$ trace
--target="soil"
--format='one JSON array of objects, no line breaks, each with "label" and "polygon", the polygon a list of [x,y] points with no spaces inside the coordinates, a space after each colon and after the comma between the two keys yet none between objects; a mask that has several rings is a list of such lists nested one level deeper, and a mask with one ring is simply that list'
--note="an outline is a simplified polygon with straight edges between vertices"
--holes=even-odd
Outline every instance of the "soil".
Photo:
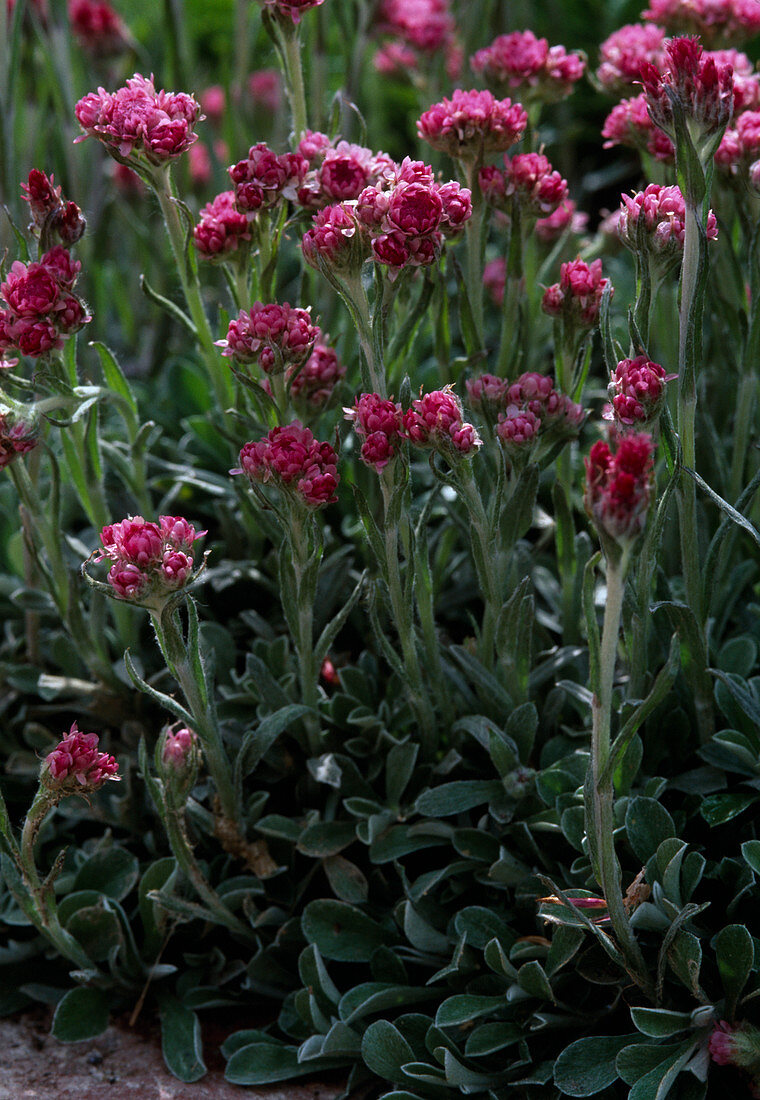
[{"label": "soil", "polygon": [[169,1073],[163,1062],[158,1034],[148,1028],[130,1029],[125,1019],[116,1021],[97,1039],[67,1044],[61,1043],[50,1035],[51,1012],[40,1010],[0,1020],[0,1100],[171,1100],[335,1100],[343,1089],[340,1083],[309,1082],[289,1083],[259,1087],[240,1087],[223,1080],[224,1060],[217,1052],[218,1042],[206,1042],[205,1056],[209,1072],[201,1081],[193,1084],[181,1083]]}]

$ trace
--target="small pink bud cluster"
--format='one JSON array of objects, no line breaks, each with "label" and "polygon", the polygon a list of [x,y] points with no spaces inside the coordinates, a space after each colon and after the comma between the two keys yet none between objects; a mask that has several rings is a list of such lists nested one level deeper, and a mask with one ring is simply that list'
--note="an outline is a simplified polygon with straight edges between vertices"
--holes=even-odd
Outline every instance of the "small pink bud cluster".
[{"label": "small pink bud cluster", "polygon": [[527,113],[519,103],[514,103],[508,98],[498,100],[488,91],[464,91],[456,88],[451,98],[445,98],[422,114],[417,124],[418,135],[435,149],[447,153],[454,158],[467,161],[476,160],[486,154],[506,150],[521,138],[527,123]]},{"label": "small pink bud cluster", "polygon": [[355,206],[348,204],[335,204],[318,211],[313,220],[312,226],[302,237],[303,256],[309,265],[319,270],[321,262],[337,272],[357,272],[369,254],[368,243],[357,220]]},{"label": "small pink bud cluster", "polygon": [[381,0],[376,19],[376,28],[379,34],[391,36],[375,55],[374,62],[376,70],[389,75],[408,75],[412,73],[424,73],[431,60],[442,54],[445,58],[447,74],[451,80],[456,80],[461,72],[462,58],[461,50],[456,41],[454,20],[451,15],[449,0]]},{"label": "small pink bud cluster", "polygon": [[0,469],[3,469],[20,456],[32,450],[38,444],[39,432],[37,421],[33,413],[29,415],[20,409],[0,405]]},{"label": "small pink bud cluster", "polygon": [[671,138],[654,124],[648,110],[646,97],[643,93],[635,97],[624,99],[614,107],[606,119],[601,134],[605,138],[604,149],[620,145],[644,151],[660,162],[671,164],[675,161],[675,151]]},{"label": "small pink bud cluster", "polygon": [[219,194],[200,211],[200,219],[193,231],[194,244],[200,256],[208,261],[228,259],[231,254],[237,252],[243,242],[248,242],[251,238],[250,225],[247,217],[236,209],[234,191],[226,191]]},{"label": "small pink bud cluster", "polygon": [[317,441],[311,431],[296,420],[290,424],[273,428],[263,439],[245,444],[240,453],[240,468],[232,470],[232,474],[246,474],[252,483],[269,483],[288,494],[290,498],[309,508],[316,508],[337,500],[335,493],[339,480],[337,469],[337,456],[330,443]]},{"label": "small pink bud cluster", "polygon": [[562,317],[565,323],[577,328],[590,328],[596,323],[603,294],[609,283],[608,279],[602,276],[602,264],[600,258],[588,264],[579,258],[561,265],[559,282],[547,288],[542,298],[542,309],[549,315]]},{"label": "small pink bud cluster", "polygon": [[745,1021],[735,1025],[721,1019],[716,1025],[709,1039],[708,1048],[712,1061],[721,1066],[731,1065],[746,1071],[748,1075],[749,1095],[756,1098],[760,1098],[760,1030]]},{"label": "small pink bud cluster", "polygon": [[271,9],[274,14],[286,20],[289,19],[294,24],[298,24],[304,12],[322,4],[325,0],[263,0],[265,7]]},{"label": "small pink bud cluster", "polygon": [[507,379],[501,378],[487,372],[472,379],[466,380],[467,399],[470,406],[488,421],[495,421],[498,414],[504,410],[509,383]]},{"label": "small pink bud cluster", "polygon": [[537,38],[531,30],[498,36],[489,46],[478,51],[470,59],[471,68],[476,73],[483,74],[487,83],[500,93],[509,89],[526,99],[537,99],[547,103],[559,101],[569,95],[585,70],[585,61],[579,54],[567,52],[563,46],[549,47],[547,40]]},{"label": "small pink bud cluster", "polygon": [[125,25],[117,13],[110,5],[102,0],[69,0],[68,7],[69,20],[72,32],[78,43],[86,53],[95,58],[107,58],[118,54],[129,48],[129,34]]},{"label": "small pink bud cluster", "polygon": [[[336,387],[346,375],[346,366],[339,361],[336,350],[325,343],[316,343],[309,357],[293,379],[290,390],[292,400],[305,406],[312,410],[325,408],[330,402]],[[297,368],[292,366],[286,369],[286,382]]]},{"label": "small pink bud cluster", "polygon": [[713,59],[718,68],[728,65],[733,69],[733,114],[736,118],[742,111],[755,110],[760,106],[760,77],[755,70],[754,64],[747,55],[735,49],[708,51],[705,56]]},{"label": "small pink bud cluster", "polygon": [[252,218],[261,210],[275,206],[286,191],[292,195],[301,183],[307,170],[307,161],[298,153],[277,154],[268,146],[262,142],[250,147],[247,158],[230,167],[229,174],[234,187],[235,201],[238,211]]},{"label": "small pink bud cluster", "polygon": [[588,214],[578,211],[576,204],[572,199],[567,198],[561,201],[554,212],[543,218],[537,220],[534,227],[535,234],[543,243],[548,244],[556,242],[568,230],[573,233],[579,235],[585,231],[589,218]]},{"label": "small pink bud cluster", "polygon": [[750,110],[740,114],[732,127],[727,128],[715,155],[715,162],[724,170],[733,176],[748,171],[750,165],[760,157],[760,111]]},{"label": "small pink bud cluster", "polygon": [[197,750],[197,735],[191,730],[185,727],[174,730],[166,729],[161,757],[164,764],[174,770],[180,772],[185,770],[189,760]]},{"label": "small pink bud cluster", "polygon": [[197,139],[193,128],[201,117],[199,104],[192,96],[184,93],[157,92],[152,79],[136,73],[124,86],[111,94],[102,88],[84,97],[75,106],[76,117],[85,133],[83,138],[91,136],[100,140],[115,157],[155,166],[163,165],[185,152]]},{"label": "small pink bud cluster", "polygon": [[82,302],[72,291],[81,267],[80,262],[72,259],[65,247],[57,245],[35,262],[27,265],[19,261],[13,263],[6,279],[0,286],[0,294],[7,308],[0,310],[0,354],[6,349],[16,349],[29,357],[38,357],[53,349],[61,348],[65,339],[91,320]]},{"label": "small pink bud cluster", "polygon": [[158,524],[136,516],[104,527],[100,535],[103,548],[94,555],[97,562],[106,558],[113,562],[106,579],[119,598],[145,603],[151,600],[163,600],[172,592],[184,587],[191,578],[193,567],[192,548],[194,541],[205,535],[205,531],[196,533],[195,528],[182,517],[160,516]]},{"label": "small pink bud cluster", "polygon": [[483,283],[495,305],[503,306],[506,282],[506,262],[503,256],[498,258],[488,261],[485,265],[483,275]]},{"label": "small pink bud cluster", "polygon": [[375,153],[371,149],[341,140],[334,141],[321,132],[306,131],[298,146],[297,153],[305,163],[305,170],[295,189],[294,200],[305,209],[314,210],[337,203],[342,203],[357,199],[365,187],[379,184],[393,173],[396,167],[392,159],[382,152]]},{"label": "small pink bud cluster", "polygon": [[[679,187],[649,184],[644,191],[631,196],[623,195],[620,210],[620,217],[617,229],[620,238],[625,245],[635,252],[640,248],[666,260],[679,257],[683,251],[686,215],[684,199]],[[717,220],[711,209],[707,218],[706,235],[708,240],[716,240],[718,233]]]},{"label": "small pink bud cluster", "polygon": [[482,444],[479,434],[473,425],[464,422],[462,405],[450,384],[442,389],[421,395],[403,415],[403,431],[406,438],[417,447],[438,451],[451,462],[474,455]]},{"label": "small pink bud cluster", "polygon": [[310,354],[320,334],[320,328],[312,323],[310,310],[291,306],[287,303],[280,304],[255,302],[250,310],[242,310],[237,318],[230,321],[226,338],[215,343],[223,349],[222,354],[242,364],[257,363],[265,373],[278,373],[303,362]]},{"label": "small pink bud cluster", "polygon": [[86,227],[86,221],[79,206],[75,202],[62,199],[61,187],[54,187],[54,180],[39,169],[31,169],[27,184],[22,184],[23,199],[29,203],[32,220],[31,228],[36,237],[44,235],[44,243],[57,243],[68,248],[77,242],[82,236]]},{"label": "small pink bud cluster", "polygon": [[98,751],[99,737],[93,733],[81,733],[74,721],[69,731],[58,744],[45,758],[42,768],[41,781],[48,790],[64,793],[91,793],[98,789],[108,780],[118,780],[118,764],[112,755]]},{"label": "small pink bud cluster", "polygon": [[571,438],[577,435],[585,417],[585,410],[566,395],[556,391],[552,377],[533,372],[525,372],[512,384],[506,383],[502,409],[498,416],[496,433],[508,456],[513,460],[525,461],[532,456],[534,444],[541,442],[554,443],[562,439]]},{"label": "small pink bud cluster", "polygon": [[611,414],[619,425],[626,427],[634,426],[638,429],[650,424],[658,418],[665,400],[665,383],[678,376],[667,374],[662,366],[650,360],[643,354],[633,359],[626,359],[619,361],[609,386],[608,391],[612,406]]},{"label": "small pink bud cluster", "polygon": [[731,43],[754,37],[760,32],[760,6],[756,0],[649,0],[649,7],[642,14],[643,19],[660,24],[669,32],[699,34],[705,42],[721,41]]},{"label": "small pink bud cluster", "polygon": [[593,445],[589,457],[585,460],[586,470],[585,507],[604,542],[605,536],[621,546],[630,545],[643,530],[651,496],[654,445],[651,436],[645,433],[634,433],[621,436],[614,454],[606,442],[600,440]]},{"label": "small pink bud cluster", "polygon": [[700,132],[696,142],[698,149],[702,142],[723,131],[730,119],[733,107],[733,75],[731,64],[717,64],[713,58],[705,54],[700,43],[695,38],[681,37],[672,39],[666,44],[664,60],[660,68],[648,62],[643,62],[640,71],[647,106],[653,122],[674,141],[673,103],[677,102],[683,110],[686,120]]},{"label": "small pink bud cluster", "polygon": [[379,473],[398,454],[403,440],[403,411],[400,405],[375,393],[364,393],[357,398],[354,406],[343,408],[345,418],[353,422],[356,433],[364,439],[361,449],[361,460]]},{"label": "small pink bud cluster", "polygon": [[493,165],[484,166],[479,173],[479,183],[485,198],[496,207],[508,212],[514,201],[526,215],[535,217],[551,215],[568,197],[568,185],[543,154],[526,153],[504,158],[505,170],[501,171]]},{"label": "small pink bud cluster", "polygon": [[664,53],[665,31],[660,27],[649,24],[634,24],[624,26],[612,33],[600,46],[600,63],[596,73],[597,79],[606,91],[613,93],[621,93],[638,83],[640,76],[640,69],[642,62],[646,61],[658,67],[662,64]]}]

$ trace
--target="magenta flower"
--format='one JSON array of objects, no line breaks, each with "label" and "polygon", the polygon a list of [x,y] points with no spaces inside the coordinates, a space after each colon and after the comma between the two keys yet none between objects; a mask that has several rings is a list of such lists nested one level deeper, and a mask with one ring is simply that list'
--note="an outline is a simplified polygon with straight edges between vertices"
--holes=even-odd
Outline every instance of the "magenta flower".
[{"label": "magenta flower", "polygon": [[32,169],[29,174],[28,183],[22,185],[22,196],[29,204],[32,221],[32,228],[36,236],[45,231],[45,242],[56,239],[67,248],[76,243],[84,233],[86,226],[86,221],[77,203],[63,199],[60,187],[54,187],[54,179],[38,169]]},{"label": "magenta flower", "polygon": [[[489,381],[488,390],[500,397],[496,428],[496,433],[510,461],[519,465],[531,459],[536,461],[545,451],[544,444],[551,446],[559,441],[575,437],[586,415],[583,407],[555,389],[554,382],[550,376],[526,371],[512,383],[485,376]],[[495,405],[491,404],[487,410],[493,415]],[[503,384],[497,389],[496,384],[499,380]]]},{"label": "magenta flower", "polygon": [[568,53],[563,46],[549,47],[546,39],[539,39],[529,30],[499,36],[487,47],[476,52],[470,60],[472,70],[483,75],[488,83],[499,92],[510,89],[522,97],[539,99],[545,102],[555,102],[568,96],[585,71],[585,60],[578,54]]},{"label": "magenta flower", "polygon": [[417,124],[418,135],[434,148],[460,160],[476,160],[488,153],[506,150],[522,136],[527,123],[527,113],[519,103],[514,103],[508,98],[497,101],[489,91],[465,91],[458,89],[453,92],[451,99],[445,98],[424,112]]},{"label": "magenta flower", "polygon": [[395,171],[396,166],[387,154],[341,140],[334,141],[320,132],[306,131],[300,142],[296,153],[306,161],[306,171],[294,190],[294,200],[303,207],[310,210],[316,210],[334,203],[355,200],[368,185],[379,184]]},{"label": "magenta flower", "polygon": [[282,103],[282,84],[280,72],[276,69],[263,69],[252,72],[248,79],[248,91],[254,106],[258,107],[273,114],[281,109]]},{"label": "magenta flower", "polygon": [[602,260],[596,259],[590,265],[579,259],[562,264],[559,283],[552,285],[545,291],[542,301],[542,309],[548,314],[562,317],[567,323],[579,328],[591,328],[596,322],[603,293],[609,283],[609,279],[602,277]]},{"label": "magenta flower", "polygon": [[188,762],[197,751],[197,735],[191,730],[184,727],[176,730],[166,729],[161,757],[164,764],[175,771],[182,772],[187,768]]},{"label": "magenta flower", "polygon": [[661,69],[648,62],[642,62],[640,71],[647,107],[653,122],[674,141],[673,102],[678,102],[687,121],[700,136],[693,138],[698,149],[707,141],[710,157],[714,151],[714,146],[710,150],[709,141],[723,131],[730,120],[733,106],[733,81],[731,64],[718,65],[713,58],[705,54],[699,42],[695,38],[682,37],[670,39],[665,49],[665,56]]},{"label": "magenta flower", "polygon": [[555,243],[567,230],[580,235],[585,231],[588,221],[588,215],[578,211],[574,201],[567,198],[560,202],[556,209],[546,217],[537,219],[534,229],[536,236],[545,244]]},{"label": "magenta flower", "polygon": [[109,58],[129,48],[130,40],[127,28],[115,10],[103,0],[69,0],[68,7],[69,20],[72,32],[77,41],[84,51],[94,58]]},{"label": "magenta flower", "polygon": [[184,93],[157,92],[151,79],[136,73],[125,86],[110,94],[101,88],[80,100],[75,107],[76,116],[84,132],[84,137],[96,137],[115,157],[153,166],[161,166],[185,152],[197,140],[193,127],[201,119],[200,106],[192,96]]},{"label": "magenta flower", "polygon": [[62,347],[65,337],[89,322],[90,318],[81,301],[72,294],[71,290],[81,267],[80,261],[74,261],[65,247],[58,245],[44,254],[39,261],[27,265],[18,260],[13,263],[6,279],[0,286],[0,293],[9,309],[0,309],[0,353],[10,348],[17,349],[26,355],[37,357],[48,351]]},{"label": "magenta flower", "polygon": [[643,93],[635,97],[622,100],[608,115],[602,130],[602,135],[605,139],[604,148],[622,145],[645,151],[656,159],[665,163],[674,163],[675,151],[671,138],[655,125],[650,116],[645,95]]},{"label": "magenta flower", "polygon": [[337,272],[344,271],[349,272],[358,271],[369,254],[368,243],[361,233],[354,206],[346,204],[339,204],[323,208],[315,215],[311,228],[304,234],[301,245],[304,257],[309,265],[318,269],[321,261]]},{"label": "magenta flower", "polygon": [[665,32],[661,27],[643,24],[625,25],[610,35],[600,46],[600,64],[596,73],[597,79],[607,92],[614,93],[623,93],[639,82],[641,64],[645,61],[658,67],[662,64],[664,55]]},{"label": "magenta flower", "polygon": [[760,155],[760,111],[753,110],[743,112],[736,120],[734,126],[727,128],[715,155],[715,162],[723,169],[734,175],[748,171],[749,167]]},{"label": "magenta flower", "polygon": [[339,480],[337,472],[337,456],[330,443],[317,441],[310,430],[297,421],[288,425],[275,427],[261,440],[245,444],[240,453],[240,468],[232,470],[232,474],[246,474],[252,483],[270,483],[287,494],[291,500],[295,500],[309,508],[315,508],[337,500],[335,493]]},{"label": "magenta flower", "polygon": [[200,256],[207,260],[225,259],[237,251],[242,243],[250,241],[251,237],[249,220],[235,206],[235,191],[226,191],[219,194],[201,210],[200,219],[193,231],[194,244]]},{"label": "magenta flower", "polygon": [[422,54],[435,54],[445,49],[451,43],[454,32],[454,22],[450,13],[448,0],[381,0],[377,16],[377,28],[382,33],[394,36]]},{"label": "magenta flower", "polygon": [[504,299],[506,280],[506,262],[503,257],[499,257],[486,263],[483,274],[483,283],[495,305],[502,306]]},{"label": "magenta flower", "polygon": [[32,410],[27,411],[19,407],[11,408],[5,405],[0,405],[0,471],[22,455],[29,452],[37,446],[39,439],[39,430],[36,416]]},{"label": "magenta flower", "polygon": [[505,170],[503,174],[493,166],[482,167],[479,174],[480,185],[485,198],[498,208],[509,211],[512,201],[516,202],[527,216],[536,217],[553,213],[568,196],[567,182],[552,167],[545,155],[533,153],[526,153],[504,158]]},{"label": "magenta flower", "polygon": [[308,167],[305,158],[298,153],[277,154],[264,143],[258,143],[249,149],[247,158],[238,162],[228,170],[233,185],[237,209],[251,218],[261,209],[274,206],[287,190],[292,195],[302,182]]},{"label": "magenta flower", "polygon": [[226,339],[215,342],[223,349],[222,354],[244,364],[257,363],[265,373],[278,373],[293,365],[303,362],[310,354],[320,334],[320,328],[312,323],[309,310],[291,306],[287,303],[280,304],[255,302],[251,309],[241,311],[238,317],[230,322]]},{"label": "magenta flower", "polygon": [[357,398],[353,407],[343,409],[345,418],[353,422],[355,431],[364,441],[361,448],[361,457],[365,464],[380,472],[399,452],[403,439],[403,413],[400,405],[375,393],[364,393]]},{"label": "magenta flower", "polygon": [[616,451],[612,452],[606,442],[599,441],[594,444],[586,461],[586,486],[584,500],[587,512],[594,522],[603,541],[607,538],[623,547],[630,545],[643,530],[651,497],[654,446],[651,436],[643,432],[620,437]]},{"label": "magenta flower", "polygon": [[622,425],[640,428],[652,423],[659,415],[665,400],[665,383],[677,377],[675,374],[667,375],[662,366],[649,360],[643,354],[633,359],[624,359],[618,363],[608,389],[615,419]]},{"label": "magenta flower", "polygon": [[98,746],[99,740],[97,735],[80,732],[75,721],[69,731],[52,751],[46,756],[42,766],[41,781],[49,790],[65,793],[91,793],[98,789],[108,780],[118,780],[118,764],[113,756],[99,751]]},{"label": "magenta flower", "polygon": [[[682,255],[685,232],[685,201],[679,188],[649,184],[644,191],[631,196],[623,195],[618,226],[618,235],[625,245],[635,252],[642,248],[655,259],[667,265]],[[718,233],[717,220],[711,209],[707,217],[706,234],[708,240],[716,240]]]},{"label": "magenta flower", "polygon": [[489,419],[495,418],[498,412],[504,409],[506,402],[506,397],[509,384],[507,380],[487,373],[466,381],[467,399],[470,406]]},{"label": "magenta flower", "polygon": [[[329,403],[336,387],[346,375],[346,367],[339,360],[335,349],[323,343],[317,343],[305,363],[294,377],[290,389],[291,399],[313,410],[325,408]],[[297,368],[291,366],[286,372],[286,381]]]},{"label": "magenta flower", "polygon": [[760,32],[760,7],[755,0],[649,0],[649,6],[642,14],[642,18],[662,25],[668,32],[699,34],[705,42],[722,41],[732,43],[753,37]]},{"label": "magenta flower", "polygon": [[102,528],[101,537],[102,549],[95,553],[94,561],[109,559],[112,563],[107,578],[109,584],[119,598],[141,603],[161,605],[170,593],[185,586],[191,580],[193,567],[192,548],[195,541],[205,535],[206,531],[196,532],[194,526],[182,517],[160,515],[158,523],[147,521],[137,515]]},{"label": "magenta flower", "polygon": [[449,385],[440,390],[421,395],[403,415],[403,434],[414,446],[437,451],[450,461],[456,461],[464,457],[472,457],[483,443],[474,426],[464,422],[462,404]]},{"label": "magenta flower", "polygon": [[325,0],[263,0],[265,7],[271,9],[275,15],[291,20],[293,24],[298,24],[304,12],[322,4]]}]

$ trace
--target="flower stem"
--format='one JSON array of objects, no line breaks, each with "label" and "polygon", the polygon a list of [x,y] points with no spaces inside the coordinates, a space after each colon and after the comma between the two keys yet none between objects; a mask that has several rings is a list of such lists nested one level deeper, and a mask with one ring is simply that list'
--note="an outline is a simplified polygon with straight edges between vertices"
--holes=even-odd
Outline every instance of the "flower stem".
[{"label": "flower stem", "polygon": [[484,203],[478,179],[479,162],[475,161],[463,165],[468,186],[472,196],[472,213],[465,226],[466,259],[467,263],[465,280],[477,346],[472,350],[479,353],[484,347],[483,269],[483,241]]},{"label": "flower stem", "polygon": [[591,764],[591,790],[586,790],[586,814],[587,830],[593,830],[594,872],[604,895],[610,920],[631,977],[645,991],[651,991],[652,985],[642,953],[630,924],[623,900],[621,885],[621,871],[614,845],[614,803],[613,774],[607,775],[611,744],[610,738],[613,681],[622,614],[623,598],[629,551],[624,551],[620,557],[607,559],[607,592],[599,661],[598,683],[593,686]]},{"label": "flower stem", "polygon": [[297,27],[287,19],[277,24],[285,73],[286,87],[291,109],[293,141],[293,146],[297,145],[307,128],[307,114],[300,39]]}]

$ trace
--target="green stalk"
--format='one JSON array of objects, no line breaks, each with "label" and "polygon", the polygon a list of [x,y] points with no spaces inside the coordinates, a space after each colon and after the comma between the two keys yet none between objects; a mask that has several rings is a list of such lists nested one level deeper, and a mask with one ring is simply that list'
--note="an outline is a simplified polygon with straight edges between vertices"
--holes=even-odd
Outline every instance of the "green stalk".
[{"label": "green stalk", "polygon": [[196,330],[197,336],[215,394],[219,409],[224,412],[234,401],[234,390],[229,372],[223,369],[220,357],[217,352],[204,306],[197,274],[193,271],[186,254],[186,234],[175,199],[171,177],[168,170],[156,172],[153,178],[153,187],[161,209],[187,307]]},{"label": "green stalk", "polygon": [[[698,211],[694,205],[687,202],[681,288],[681,300],[679,322],[679,381],[677,426],[683,454],[683,465],[695,470],[695,421],[697,398],[695,364],[693,360],[694,342],[697,334],[692,330],[701,318],[696,316],[698,310],[701,314],[700,303],[696,300],[699,277],[700,255],[700,224]],[[696,483],[686,472],[682,472],[679,488],[680,533],[686,597],[699,626],[703,631],[702,584],[698,542],[696,496]]]},{"label": "green stalk", "polygon": [[[232,822],[239,822],[240,810],[228,756],[224,747],[213,698],[206,683],[200,649],[191,654],[178,626],[176,610],[165,615],[151,610],[151,618],[159,645],[169,670],[181,688],[193,720],[193,729],[202,745],[208,769],[216,787],[222,814]],[[198,646],[197,634],[190,644]],[[195,614],[194,609],[187,612],[190,616]]]},{"label": "green stalk", "polygon": [[284,69],[286,88],[291,109],[292,125],[292,140],[295,148],[307,128],[307,114],[302,62],[300,37],[298,29],[286,16],[282,21],[276,20],[275,25],[277,29]]},{"label": "green stalk", "polygon": [[484,347],[483,264],[483,231],[485,206],[478,178],[478,173],[481,161],[479,157],[476,161],[463,162],[462,166],[472,197],[472,213],[465,225],[466,265],[466,284],[477,345],[474,351],[481,351]]},{"label": "green stalk", "polygon": [[471,528],[471,547],[476,573],[484,602],[484,610],[479,645],[481,661],[489,668],[494,665],[496,630],[503,603],[502,584],[502,567],[492,526],[488,519],[479,490],[469,463],[462,462],[454,472],[456,485],[469,515]]},{"label": "green stalk", "polygon": [[756,373],[743,373],[738,387],[732,437],[732,461],[729,482],[728,502],[735,502],[739,497],[744,486],[744,475],[753,421],[758,394],[758,380]]},{"label": "green stalk", "polygon": [[624,550],[620,556],[607,557],[607,592],[599,661],[598,679],[592,701],[592,729],[591,762],[592,788],[589,795],[594,805],[586,807],[587,828],[593,828],[595,835],[595,848],[594,872],[604,895],[610,920],[621,950],[626,960],[628,972],[639,987],[650,995],[652,987],[644,959],[625,910],[621,886],[621,871],[614,845],[614,795],[612,775],[604,779],[610,755],[611,735],[612,692],[622,613],[624,589],[630,550]]},{"label": "green stalk", "polygon": [[425,687],[420,666],[413,617],[413,605],[404,595],[399,564],[399,524],[391,519],[392,497],[394,493],[395,462],[381,471],[380,480],[384,506],[384,532],[385,572],[394,622],[401,646],[405,672],[410,692],[410,701],[420,724],[420,739],[424,759],[431,759],[435,750],[435,717],[431,702]]},{"label": "green stalk", "polygon": [[[313,522],[313,517],[302,514],[303,510],[295,504],[290,510],[290,520],[287,532],[288,545],[291,551],[291,565],[294,583],[293,596],[295,603],[294,641],[298,660],[300,689],[302,703],[316,711],[319,703],[318,670],[314,646],[314,604],[316,584],[316,571],[311,568],[314,553],[321,555],[321,533],[316,534],[320,542],[313,550],[306,525]],[[309,750],[312,756],[318,756],[322,750],[319,723],[308,715],[304,720]]]}]

